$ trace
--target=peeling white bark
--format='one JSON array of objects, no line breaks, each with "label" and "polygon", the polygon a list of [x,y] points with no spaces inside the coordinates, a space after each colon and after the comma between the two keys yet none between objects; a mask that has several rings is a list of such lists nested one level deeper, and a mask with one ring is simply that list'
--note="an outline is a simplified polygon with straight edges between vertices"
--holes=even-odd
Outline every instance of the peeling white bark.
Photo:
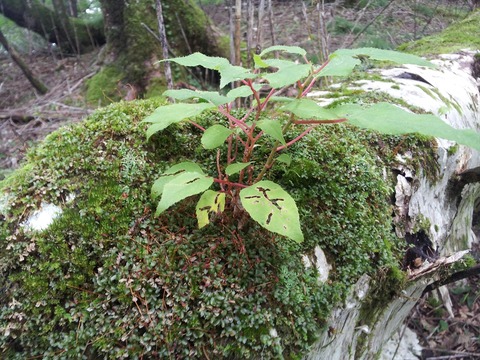
[{"label": "peeling white bark", "polygon": [[[400,154],[397,167],[400,172],[395,189],[395,222],[397,226],[397,235],[403,236],[421,222],[431,224],[427,234],[439,251],[441,258],[433,264],[426,264],[414,274],[410,274],[411,284],[403,293],[368,314],[368,318],[361,309],[366,302],[365,297],[373,285],[367,276],[362,277],[357,283],[343,306],[333,312],[329,321],[330,331],[326,329],[305,359],[373,359],[380,355],[384,345],[401,326],[427,285],[435,280],[439,269],[447,263],[456,261],[466,253],[476,239],[472,229],[472,220],[475,203],[480,197],[480,184],[467,184],[459,194],[451,191],[451,182],[460,172],[480,166],[480,152],[460,145],[454,152],[453,142],[438,139],[437,160],[441,172],[435,181],[428,173],[428,168],[418,173],[403,160],[411,154]],[[366,81],[358,85],[364,90],[381,91],[435,114],[455,128],[469,128],[480,132],[480,95],[476,80],[471,77],[469,64],[473,61],[473,52],[466,52],[459,55],[446,55],[435,61],[437,69],[428,69],[412,65],[381,71],[381,75],[388,81]],[[398,77],[407,72],[415,75],[410,79]],[[397,358],[402,359],[412,355],[397,354]]]}]

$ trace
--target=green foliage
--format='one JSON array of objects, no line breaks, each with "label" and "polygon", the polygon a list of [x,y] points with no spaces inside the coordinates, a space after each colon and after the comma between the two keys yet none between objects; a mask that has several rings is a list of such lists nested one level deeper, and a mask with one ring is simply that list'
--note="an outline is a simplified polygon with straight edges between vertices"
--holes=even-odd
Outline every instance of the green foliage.
[{"label": "green foliage", "polygon": [[[172,124],[160,134],[153,135],[147,144],[144,140],[145,127],[138,123],[160,105],[158,101],[116,103],[98,111],[83,123],[59,130],[48,137],[43,144],[28,155],[29,165],[1,184],[2,193],[9,194],[1,213],[5,220],[0,223],[0,296],[0,354],[7,359],[23,359],[36,356],[59,359],[77,358],[79,353],[88,358],[181,358],[254,359],[261,353],[266,358],[298,358],[307,352],[310,344],[316,339],[332,306],[343,298],[349,283],[389,262],[389,250],[383,245],[390,231],[390,220],[380,168],[375,167],[376,153],[367,151],[359,132],[346,127],[337,128],[319,127],[291,149],[292,165],[274,166],[270,180],[278,183],[296,199],[299,213],[305,217],[307,230],[303,244],[273,241],[273,234],[246,217],[241,230],[234,220],[220,219],[214,215],[225,205],[219,192],[206,192],[198,209],[217,226],[198,228],[194,217],[195,203],[188,200],[176,205],[176,211],[166,211],[157,218],[153,216],[155,203],[151,201],[150,184],[160,175],[192,156],[196,165],[179,165],[190,172],[215,170],[215,157],[202,149],[198,128],[187,124]],[[19,226],[36,208],[39,199],[62,206],[63,212],[47,230],[31,233]],[[317,245],[323,246],[335,268],[331,284],[318,283],[316,267],[305,269],[301,258]],[[193,120],[206,127],[223,120],[218,114],[208,111]],[[340,170],[356,180],[345,189]],[[333,206],[336,191],[341,201],[338,207]],[[325,213],[324,206],[332,207],[332,212]],[[331,182],[329,174],[338,174]],[[357,246],[349,246],[354,238]],[[344,207],[351,202],[351,210]]]},{"label": "green foliage", "polygon": [[480,46],[480,30],[478,26],[480,19],[480,11],[476,11],[471,13],[465,18],[462,17],[463,20],[456,22],[440,33],[425,37],[417,41],[407,43],[399,46],[399,50],[415,54],[429,55],[453,53],[465,48],[478,49]]},{"label": "green foliage", "polygon": [[120,70],[113,66],[108,66],[104,68],[97,74],[86,82],[87,87],[86,94],[86,100],[91,104],[102,106],[120,100],[122,95],[119,89],[119,84],[122,78],[122,74]]},{"label": "green foliage", "polygon": [[[310,62],[304,49],[294,46],[273,46],[254,56],[255,69],[251,70],[230,64],[227,59],[197,53],[168,60],[184,66],[196,67],[200,66],[220,72],[220,89],[231,83],[238,84],[225,95],[213,91],[169,90],[164,95],[184,102],[160,107],[143,121],[151,124],[147,131],[147,138],[173,124],[188,120],[207,110],[216,110],[228,120],[205,128],[196,124],[204,133],[201,140],[203,147],[207,150],[217,149],[216,177],[210,177],[198,172],[190,172],[163,177],[158,181],[170,191],[163,191],[156,213],[161,213],[174,204],[192,195],[204,192],[215,182],[218,191],[226,196],[226,207],[221,211],[219,206],[210,205],[208,212],[197,211],[199,225],[204,226],[208,221],[205,217],[212,207],[218,212],[233,211],[234,217],[242,218],[241,211],[245,211],[264,228],[298,242],[304,241],[295,201],[278,184],[264,179],[275,164],[281,152],[284,158],[279,162],[288,163],[292,160],[288,153],[288,149],[303,138],[318,125],[348,121],[357,126],[393,135],[412,133],[445,138],[480,150],[480,135],[472,130],[456,130],[433,115],[416,115],[386,103],[378,103],[368,107],[357,104],[343,104],[326,109],[306,97],[318,78],[328,76],[347,76],[352,73],[355,67],[374,60],[434,67],[430,62],[413,55],[373,48],[343,49],[335,51],[325,63],[319,66]],[[244,117],[236,117],[231,111],[233,102],[245,97],[251,97]],[[283,88],[295,84],[298,91],[295,99],[271,96]],[[274,51],[301,59],[303,63],[299,61],[267,57]],[[261,83],[269,82],[271,89],[267,96],[260,95]],[[268,148],[269,156],[257,157],[257,148]],[[297,129],[288,142],[285,136],[291,128]],[[229,177],[238,173],[238,181],[232,181]],[[281,117],[282,112],[290,115],[287,119]],[[267,106],[278,101],[281,106]],[[226,146],[226,159],[221,155]]]}]

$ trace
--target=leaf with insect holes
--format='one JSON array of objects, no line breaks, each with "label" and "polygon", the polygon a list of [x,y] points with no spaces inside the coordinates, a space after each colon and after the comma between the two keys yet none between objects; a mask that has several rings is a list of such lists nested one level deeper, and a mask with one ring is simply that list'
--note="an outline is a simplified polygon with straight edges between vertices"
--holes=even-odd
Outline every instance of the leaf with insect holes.
[{"label": "leaf with insect holes", "polygon": [[280,51],[287,52],[291,54],[296,54],[301,56],[305,56],[307,54],[305,50],[303,48],[296,46],[275,45],[267,48],[262,51],[260,55],[261,57],[268,53],[275,51]]},{"label": "leaf with insect holes", "polygon": [[303,241],[303,235],[300,226],[298,209],[295,202],[291,196],[277,184],[271,181],[263,180],[248,187],[241,190],[240,195],[241,202],[244,208],[255,221],[268,230],[287,237],[299,243]]},{"label": "leaf with insect holes", "polygon": [[155,216],[158,216],[171,206],[176,203],[190,196],[201,193],[207,190],[214,182],[213,178],[196,172],[184,172],[164,185],[161,198],[156,210]]},{"label": "leaf with insect holes", "polygon": [[208,128],[203,134],[201,140],[202,145],[206,149],[214,149],[222,145],[225,141],[233,132],[233,131],[219,124],[215,124]]},{"label": "leaf with insect holes", "polygon": [[360,65],[362,56],[364,58],[381,61],[390,61],[399,64],[411,64],[429,67],[434,67],[434,65],[428,61],[417,56],[390,50],[371,48],[359,48],[355,49],[339,49],[330,55],[329,62],[316,76],[347,76],[352,72],[356,65]]},{"label": "leaf with insect holes", "polygon": [[163,96],[170,97],[177,100],[184,100],[194,98],[198,98],[204,100],[213,104],[216,106],[222,105],[230,102],[235,99],[227,96],[221,95],[217,92],[211,91],[195,91],[188,89],[180,89],[178,90],[168,90],[163,93]]},{"label": "leaf with insect holes", "polygon": [[347,118],[349,123],[357,126],[374,130],[386,134],[392,134],[397,135],[401,134],[414,133],[450,140],[480,151],[480,134],[470,129],[455,129],[434,115],[428,114],[417,114],[406,111],[394,105],[387,103],[379,103],[366,107],[356,104],[345,104],[331,109],[341,116]]},{"label": "leaf with insect holes", "polygon": [[184,66],[194,67],[201,66],[209,69],[216,70],[220,73],[220,88],[224,87],[231,82],[236,81],[255,78],[257,75],[252,73],[247,69],[240,66],[233,66],[227,59],[219,57],[212,57],[196,52],[187,56],[168,59],[162,61],[172,61]]},{"label": "leaf with insect holes", "polygon": [[228,176],[238,173],[252,163],[253,162],[245,162],[243,163],[235,163],[231,164],[226,167],[225,172]]},{"label": "leaf with insect holes", "polygon": [[292,159],[290,155],[285,153],[279,155],[276,160],[280,162],[285,163],[288,167],[291,163]]},{"label": "leaf with insect holes", "polygon": [[191,162],[183,162],[174,165],[162,173],[158,179],[154,183],[151,190],[151,195],[153,199],[157,198],[159,196],[163,193],[165,185],[169,182],[173,180],[180,175],[186,172],[195,172],[204,175],[204,173],[200,166],[195,163]]},{"label": "leaf with insect holes", "polygon": [[330,120],[336,120],[340,117],[334,112],[319,105],[315,101],[308,99],[296,99],[282,106],[278,109],[282,111],[287,111],[291,112],[297,116],[302,119]]},{"label": "leaf with insect holes", "polygon": [[261,120],[257,122],[257,126],[266,134],[270,136],[285,146],[286,142],[283,135],[282,126],[279,121],[275,120]]},{"label": "leaf with insect holes", "polygon": [[307,77],[312,69],[311,65],[307,64],[298,64],[292,61],[287,60],[275,59],[268,59],[263,61],[270,66],[279,69],[275,72],[262,75],[264,79],[266,79],[273,88],[280,88],[294,84],[298,81]]},{"label": "leaf with insect holes", "polygon": [[198,202],[196,206],[196,214],[199,228],[202,228],[208,224],[209,224],[209,213],[220,213],[224,211],[225,203],[225,193],[223,193],[211,190],[208,190],[203,193]]},{"label": "leaf with insect holes", "polygon": [[142,121],[143,122],[149,123],[153,124],[147,129],[147,140],[154,134],[164,129],[173,123],[177,123],[187,119],[188,118],[196,116],[208,109],[215,108],[215,104],[207,103],[190,104],[184,103],[179,103],[177,104],[167,105],[158,107],[154,112]]}]

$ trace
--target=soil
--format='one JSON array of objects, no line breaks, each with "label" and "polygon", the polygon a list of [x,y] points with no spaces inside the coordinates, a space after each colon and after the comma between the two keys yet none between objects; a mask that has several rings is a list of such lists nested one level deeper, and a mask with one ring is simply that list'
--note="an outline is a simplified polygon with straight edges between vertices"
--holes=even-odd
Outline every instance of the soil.
[{"label": "soil", "polygon": [[[85,103],[83,92],[85,83],[98,69],[96,62],[98,51],[85,55],[73,57],[64,57],[50,48],[22,55],[36,76],[48,85],[49,91],[46,95],[38,95],[22,73],[5,52],[0,52],[0,180],[20,165],[28,149],[55,129],[66,124],[80,121],[94,110],[94,106]],[[468,10],[468,1],[394,1],[388,7],[389,1],[371,0],[363,3],[384,3],[381,7],[348,9],[339,5],[339,1],[325,4],[324,10],[321,14],[329,34],[325,38],[330,52],[342,47],[372,46],[376,47],[393,48],[404,42],[440,31],[454,21],[465,16]],[[476,276],[448,287],[453,306],[453,317],[448,314],[442,301],[431,295],[420,300],[411,315],[409,326],[416,331],[425,350],[422,359],[480,359],[480,277]],[[307,49],[310,54],[320,54],[321,36],[317,31],[319,14],[313,2],[289,1],[273,1],[273,26],[276,44],[297,45]],[[201,5],[220,30],[227,34],[229,28],[228,9],[222,5]],[[270,46],[272,42],[269,14],[267,10],[263,22],[260,47]],[[256,44],[257,28],[254,28],[254,44]]]}]

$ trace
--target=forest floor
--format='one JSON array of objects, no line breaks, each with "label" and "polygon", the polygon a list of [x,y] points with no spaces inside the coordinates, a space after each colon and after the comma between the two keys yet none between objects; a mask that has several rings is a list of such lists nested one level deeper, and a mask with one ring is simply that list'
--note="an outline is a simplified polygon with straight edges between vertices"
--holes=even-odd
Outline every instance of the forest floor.
[{"label": "forest floor", "polygon": [[[27,150],[52,131],[63,125],[80,121],[96,108],[84,101],[84,83],[99,69],[96,60],[98,52],[74,57],[64,57],[48,49],[42,52],[31,52],[22,55],[33,71],[50,89],[46,95],[37,95],[20,70],[5,53],[0,52],[0,180],[20,165]],[[355,47],[368,46],[393,49],[402,43],[440,31],[453,22],[466,16],[468,12],[467,1],[401,1],[372,0],[363,2],[376,5],[368,8],[347,9],[333,3],[326,4],[321,14],[329,36],[323,36],[330,52],[341,47]],[[432,295],[420,300],[411,315],[409,325],[418,335],[425,350],[422,359],[480,359],[480,276],[450,286],[450,294],[453,304],[453,314],[449,314],[439,297]],[[303,6],[301,1],[274,1],[272,23],[267,10],[263,22],[261,48],[272,45],[272,27],[276,44],[301,46],[311,54],[313,59],[318,58],[322,44],[322,35],[318,33],[319,15],[318,9],[312,5]],[[201,6],[212,19],[214,24],[225,34],[229,29],[228,10],[223,4],[217,5],[202,4],[205,0],[200,0]],[[258,26],[253,29],[256,37]]]}]

